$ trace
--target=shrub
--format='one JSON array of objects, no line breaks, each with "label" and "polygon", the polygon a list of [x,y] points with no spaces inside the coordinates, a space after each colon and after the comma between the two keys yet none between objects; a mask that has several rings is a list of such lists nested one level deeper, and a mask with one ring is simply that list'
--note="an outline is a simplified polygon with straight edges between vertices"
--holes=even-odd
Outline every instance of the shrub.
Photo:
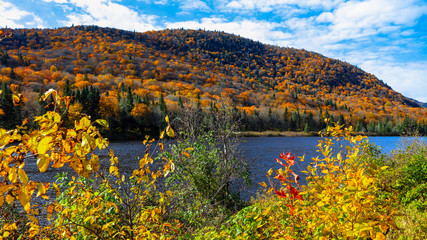
[{"label": "shrub", "polygon": [[193,138],[186,138],[171,145],[170,149],[162,154],[161,157],[171,160],[175,165],[175,171],[168,176],[165,187],[173,193],[171,198],[170,213],[173,217],[181,220],[185,225],[188,231],[214,223],[221,223],[233,213],[240,209],[243,202],[240,198],[237,192],[232,192],[232,185],[238,180],[248,176],[244,163],[230,152],[226,155],[218,144],[212,132],[211,132]]},{"label": "shrub", "polygon": [[[280,159],[275,160],[286,168],[277,170],[275,178],[279,180],[282,187],[278,187],[272,182],[273,187],[268,192],[275,191],[275,197],[268,196],[256,201],[254,205],[244,209],[234,216],[219,230],[207,228],[199,232],[196,238],[208,236],[212,239],[358,239],[385,239],[385,235],[391,228],[396,229],[395,218],[397,212],[391,200],[383,199],[377,196],[378,187],[375,185],[375,181],[382,169],[377,170],[360,160],[358,155],[361,148],[359,142],[366,137],[350,135],[351,128],[333,127],[328,127],[328,132],[339,142],[348,141],[347,146],[339,145],[340,149],[346,149],[333,156],[333,146],[335,141],[331,138],[320,140],[318,145],[321,157],[313,158],[311,164],[306,171],[308,184],[299,188],[299,176],[294,173],[291,168],[295,161],[295,157],[291,157],[290,154],[280,154]],[[268,174],[272,175],[271,169]]]},{"label": "shrub", "polygon": [[[126,239],[130,238],[145,239],[169,239],[176,235],[181,225],[176,221],[166,222],[164,218],[169,193],[157,192],[153,195],[149,190],[155,188],[157,179],[173,171],[174,164],[169,160],[160,170],[150,169],[153,159],[148,150],[139,162],[139,168],[133,171],[130,181],[120,174],[118,167],[118,160],[111,149],[109,152],[110,160],[108,171],[101,171],[100,166],[100,159],[96,151],[102,150],[108,147],[108,140],[100,135],[98,125],[109,127],[105,120],[91,121],[89,117],[82,115],[68,128],[64,118],[71,102],[71,98],[59,96],[55,90],[49,90],[43,95],[41,100],[45,100],[54,95],[52,106],[56,109],[34,119],[40,127],[30,132],[25,127],[26,122],[11,131],[0,129],[0,202],[2,210],[11,208],[19,203],[26,218],[1,218],[0,223],[1,230],[0,237],[42,238],[67,239]],[[40,172],[45,172],[49,167],[58,168],[68,165],[80,178],[69,181],[63,176],[59,178],[59,184],[32,181],[23,170],[25,162],[35,156]],[[173,137],[174,133],[166,116],[167,127],[161,134],[161,139],[166,135]],[[144,143],[149,150],[154,140],[147,137]],[[49,199],[48,190],[54,191],[58,199]],[[36,197],[41,197],[43,201],[37,202]],[[43,214],[47,217],[47,221],[42,219]],[[164,144],[158,143],[161,149]]]},{"label": "shrub", "polygon": [[[411,141],[404,141],[400,149],[395,150],[390,154],[385,157],[381,164],[388,167],[377,180],[380,186],[378,194],[386,197],[393,193],[397,195],[396,205],[400,210],[396,221],[398,228],[393,230],[390,235],[390,239],[427,239],[427,148],[427,144],[416,137]],[[370,163],[379,164],[371,160]]]}]

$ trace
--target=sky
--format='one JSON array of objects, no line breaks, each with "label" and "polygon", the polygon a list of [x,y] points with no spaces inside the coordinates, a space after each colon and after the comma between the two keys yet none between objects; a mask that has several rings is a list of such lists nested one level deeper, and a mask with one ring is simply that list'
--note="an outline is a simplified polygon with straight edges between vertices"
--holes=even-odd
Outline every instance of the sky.
[{"label": "sky", "polygon": [[19,28],[56,28],[77,25],[96,25],[140,32],[155,30],[180,28],[191,29],[217,30],[238,35],[265,43],[283,47],[292,47],[317,52],[325,56],[345,61],[373,74],[397,91],[406,96],[427,103],[427,0],[421,0],[0,0],[0,27]]}]

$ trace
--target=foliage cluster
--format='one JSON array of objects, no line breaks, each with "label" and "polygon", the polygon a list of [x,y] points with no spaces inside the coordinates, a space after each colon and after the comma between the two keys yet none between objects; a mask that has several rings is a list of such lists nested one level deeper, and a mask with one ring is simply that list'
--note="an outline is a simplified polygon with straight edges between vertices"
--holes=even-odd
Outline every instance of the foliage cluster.
[{"label": "foliage cluster", "polygon": [[[11,131],[0,129],[0,154],[1,158],[0,171],[0,203],[2,211],[13,208],[13,212],[5,212],[0,219],[1,238],[20,238],[86,239],[160,239],[168,239],[179,230],[180,224],[174,221],[169,223],[163,219],[166,209],[167,199],[169,192],[164,193],[150,190],[156,188],[156,179],[166,175],[175,167],[170,160],[158,170],[149,168],[153,160],[149,150],[154,140],[145,139],[144,143],[147,147],[146,153],[139,161],[139,168],[134,170],[129,182],[118,170],[118,160],[111,149],[109,153],[111,163],[104,165],[106,169],[102,167],[97,151],[107,148],[109,142],[99,134],[98,126],[108,127],[106,120],[97,120],[93,122],[86,116],[80,116],[71,127],[67,127],[63,117],[60,113],[65,114],[70,105],[70,97],[60,97],[55,90],[49,90],[42,96],[42,100],[49,99],[52,95],[54,110],[35,118],[39,128],[29,132],[24,124]],[[33,159],[37,158],[37,166],[40,172],[44,172],[50,168],[61,168],[66,164],[81,178],[77,179],[73,176],[71,181],[66,181],[64,176],[60,177],[60,184],[37,182],[30,179],[24,169],[25,163]],[[161,140],[167,135],[173,137],[174,133],[166,117],[167,128],[161,134]],[[11,213],[16,214],[17,210],[24,218],[17,221],[16,217],[7,217]],[[46,216],[46,220],[40,221],[40,216]],[[54,193],[56,198],[50,199]]]},{"label": "foliage cluster", "polygon": [[[288,130],[314,132],[326,128],[323,118],[330,118],[341,124],[357,126],[356,131],[383,134],[396,134],[414,132],[427,133],[427,109],[418,107],[416,103],[396,92],[375,77],[352,65],[303,50],[275,47],[221,32],[186,30],[179,29],[139,33],[92,26],[78,26],[69,28],[49,29],[27,29],[3,30],[13,34],[13,38],[5,38],[0,43],[0,82],[19,85],[23,94],[30,100],[14,115],[30,119],[44,112],[37,100],[38,93],[53,88],[75,98],[73,103],[82,105],[83,112],[95,118],[101,117],[107,120],[111,128],[108,137],[126,138],[156,133],[165,126],[163,119],[167,112],[171,117],[181,109],[199,105],[206,114],[211,105],[219,106],[223,102],[227,102],[236,109],[236,113],[242,120],[245,130]],[[9,127],[6,120],[0,118],[0,126]]]},{"label": "foliage cluster", "polygon": [[[389,157],[381,155],[380,151],[368,143],[367,137],[352,136],[352,128],[346,128],[341,125],[328,126],[327,131],[333,138],[323,138],[318,145],[320,156],[312,159],[307,171],[307,186],[300,186],[300,176],[292,170],[296,158],[290,154],[280,154],[276,161],[284,168],[268,171],[271,187],[244,209],[231,189],[234,181],[245,176],[244,165],[228,140],[235,129],[226,117],[231,115],[225,111],[214,110],[210,113],[216,121],[203,120],[200,110],[175,118],[179,127],[179,120],[194,127],[191,131],[186,127],[180,130],[178,141],[166,149],[163,142],[156,142],[148,137],[144,141],[146,148],[144,156],[139,159],[139,168],[134,170],[131,176],[122,175],[118,168],[118,160],[109,149],[109,162],[102,163],[97,151],[108,148],[108,142],[99,132],[99,126],[108,127],[107,120],[92,121],[86,115],[77,115],[74,122],[69,121],[70,96],[61,97],[55,90],[49,90],[40,97],[51,106],[53,110],[35,118],[38,128],[30,131],[26,126],[27,121],[12,131],[0,129],[0,202],[2,214],[0,221],[0,238],[102,239],[287,239],[399,239],[406,235],[415,239],[422,239],[425,233],[425,213],[426,151],[425,144],[413,144]],[[40,172],[53,168],[61,168],[68,165],[75,176],[59,175],[56,183],[44,183],[31,180],[24,170],[25,163],[35,159]],[[169,119],[165,117],[166,129],[160,133],[160,138],[176,136]],[[25,100],[18,92],[14,92],[15,105],[21,105]],[[163,164],[155,166],[152,146],[161,152],[156,161]],[[165,177],[165,187],[157,188],[158,180]],[[28,219],[18,218],[21,213]],[[215,132],[203,132],[209,128]],[[398,210],[401,206],[405,207],[403,212]]]},{"label": "foliage cluster", "polygon": [[396,221],[399,229],[392,232],[390,239],[404,239],[423,239],[427,238],[427,163],[427,143],[416,137],[411,140],[403,138],[402,146],[389,155],[381,154],[381,151],[376,151],[376,154],[368,154],[365,160],[369,163],[388,167],[377,180],[379,184],[380,194],[384,197],[388,197],[390,193],[396,193],[401,209],[400,215]]},{"label": "foliage cluster", "polygon": [[[312,163],[306,171],[308,184],[297,190],[299,183],[299,176],[293,172],[291,168],[295,163],[295,157],[289,154],[282,154],[275,160],[286,168],[276,171],[275,178],[279,180],[282,187],[276,187],[274,182],[268,193],[275,191],[274,196],[268,196],[258,199],[254,204],[235,215],[219,230],[208,228],[200,232],[200,239],[204,236],[208,236],[212,239],[229,239],[233,238],[242,239],[386,239],[386,235],[390,229],[397,229],[395,222],[397,211],[392,198],[385,199],[377,195],[378,187],[375,182],[379,175],[385,168],[372,167],[359,159],[359,152],[362,148],[360,142],[364,137],[350,135],[351,130],[338,126],[327,128],[329,132],[343,144],[342,139],[346,140],[347,146],[340,145],[341,152],[333,153],[334,142],[332,138],[321,140],[318,146],[322,157],[313,158]],[[268,174],[272,175],[271,169]]]}]

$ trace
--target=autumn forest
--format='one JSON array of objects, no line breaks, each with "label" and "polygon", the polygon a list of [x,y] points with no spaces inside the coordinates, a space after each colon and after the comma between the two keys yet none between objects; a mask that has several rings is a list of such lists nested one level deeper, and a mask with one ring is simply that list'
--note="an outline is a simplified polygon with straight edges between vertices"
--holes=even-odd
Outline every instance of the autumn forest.
[{"label": "autumn forest", "polygon": [[[277,47],[222,32],[180,29],[156,31],[141,33],[94,26],[77,26],[68,28],[50,29],[2,29],[3,35],[10,34],[0,44],[0,57],[1,105],[4,114],[0,116],[0,127],[12,129],[26,118],[31,120],[51,109],[39,101],[41,94],[50,89],[56,89],[66,96],[72,96],[73,101],[68,111],[85,113],[94,119],[103,118],[109,122],[110,130],[104,134],[110,138],[138,138],[147,134],[156,135],[166,125],[164,118],[167,114],[173,119],[182,109],[192,109],[203,114],[203,121],[211,121],[209,113],[226,109],[240,122],[240,131],[295,131],[315,133],[334,122],[355,127],[356,131],[369,134],[396,135],[412,133],[427,134],[427,109],[419,106],[416,102],[395,91],[374,76],[350,64],[301,49]],[[12,105],[12,88],[29,100],[19,106]],[[330,123],[325,123],[324,119],[330,119]]]}]

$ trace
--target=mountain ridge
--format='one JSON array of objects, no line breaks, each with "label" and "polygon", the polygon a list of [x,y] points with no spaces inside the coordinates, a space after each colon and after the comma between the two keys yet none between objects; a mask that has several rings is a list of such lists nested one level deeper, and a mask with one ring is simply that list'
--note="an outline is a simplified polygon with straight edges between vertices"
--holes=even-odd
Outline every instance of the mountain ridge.
[{"label": "mountain ridge", "polygon": [[[283,118],[291,118],[292,112],[301,111],[311,112],[319,126],[314,125],[314,129],[320,127],[325,111],[336,119],[342,116],[346,124],[355,126],[359,122],[363,122],[365,129],[369,123],[393,119],[396,124],[407,116],[416,122],[425,120],[426,114],[416,102],[391,89],[388,85],[374,76],[348,63],[306,50],[273,46],[231,34],[217,31],[170,29],[140,33],[110,28],[103,28],[95,26],[76,26],[67,28],[51,29],[21,29],[11,30],[15,36],[0,43],[3,52],[1,58],[3,82],[14,82],[34,92],[49,86],[63,89],[67,79],[74,91],[88,85],[98,88],[102,96],[118,96],[130,86],[133,97],[146,98],[155,105],[159,103],[160,96],[166,100],[167,108],[173,112],[178,110],[178,105],[189,106],[198,101],[202,109],[209,109],[211,104],[217,104],[225,99],[240,111],[265,119],[277,115],[288,114]],[[11,68],[14,75],[11,79]],[[293,111],[285,113],[286,109]],[[302,130],[302,125],[296,128]]]}]

